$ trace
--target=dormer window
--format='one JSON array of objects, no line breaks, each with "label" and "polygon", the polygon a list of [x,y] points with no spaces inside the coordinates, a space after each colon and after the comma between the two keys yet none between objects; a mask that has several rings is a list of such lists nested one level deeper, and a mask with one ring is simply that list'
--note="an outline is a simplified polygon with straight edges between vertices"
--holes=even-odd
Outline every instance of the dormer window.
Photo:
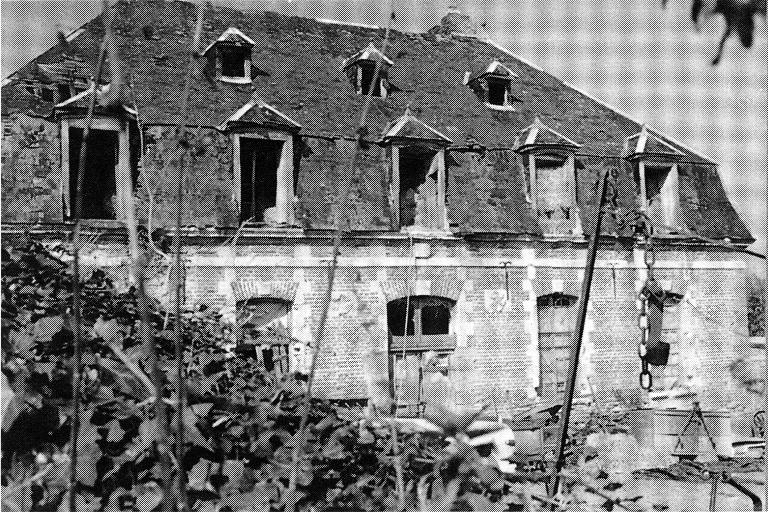
[{"label": "dormer window", "polygon": [[445,147],[453,143],[449,138],[416,118],[406,109],[405,114],[386,127],[382,138],[391,156],[391,200],[393,228],[413,232],[445,232],[448,227],[446,203],[446,187],[447,173],[445,159]]},{"label": "dormer window", "polygon": [[625,158],[634,163],[634,174],[641,210],[645,212],[657,234],[673,234],[678,232],[680,220],[680,206],[678,180],[678,162],[683,153],[649,132],[644,124],[640,132],[626,139],[624,153]]},{"label": "dormer window", "polygon": [[486,68],[483,71],[473,74],[468,71],[464,82],[473,90],[480,100],[485,102],[488,106],[493,108],[512,109],[514,102],[521,101],[512,95],[512,81],[519,76],[498,61],[494,61]]},{"label": "dormer window", "polygon": [[[391,87],[387,80],[389,69],[394,63],[377,49],[371,41],[368,47],[344,61],[343,68],[347,74],[353,87],[357,94],[364,95],[370,94],[376,97],[386,97]],[[377,62],[380,62],[378,76],[376,76],[376,70]]]},{"label": "dormer window", "polygon": [[302,128],[299,124],[275,108],[265,103],[254,94],[249,102],[245,104],[219,126],[220,130],[229,132],[233,146],[233,159],[237,201],[240,208],[240,222],[255,226],[284,226],[293,224],[294,168],[294,158],[293,143],[294,135]]},{"label": "dormer window", "polygon": [[577,202],[575,163],[575,151],[581,146],[543,124],[537,117],[534,123],[521,131],[514,149],[526,159],[526,177],[530,203],[536,214],[540,228],[545,235],[562,235],[581,234],[581,228]]},{"label": "dormer window", "polygon": [[215,41],[208,46],[203,53],[208,56],[211,65],[215,66],[216,78],[222,81],[236,83],[250,83],[253,77],[258,74],[267,74],[254,69],[251,60],[251,53],[255,42],[238,29],[230,27]]}]

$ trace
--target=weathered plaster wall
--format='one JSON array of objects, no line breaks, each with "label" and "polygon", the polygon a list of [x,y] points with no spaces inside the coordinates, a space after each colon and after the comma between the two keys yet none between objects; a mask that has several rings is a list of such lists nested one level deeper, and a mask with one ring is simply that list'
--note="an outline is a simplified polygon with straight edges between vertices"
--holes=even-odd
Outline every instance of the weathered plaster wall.
[{"label": "weathered plaster wall", "polygon": [[63,210],[61,191],[60,151],[58,124],[24,114],[14,113],[3,117],[2,166],[2,222],[56,222],[62,220]]}]

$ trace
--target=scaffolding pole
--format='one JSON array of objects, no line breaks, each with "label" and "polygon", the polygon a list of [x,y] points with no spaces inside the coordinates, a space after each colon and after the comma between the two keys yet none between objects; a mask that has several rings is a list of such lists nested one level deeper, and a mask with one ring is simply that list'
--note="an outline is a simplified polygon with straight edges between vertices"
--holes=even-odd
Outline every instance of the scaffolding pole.
[{"label": "scaffolding pole", "polygon": [[559,474],[564,464],[564,452],[578,369],[578,364],[584,329],[591,285],[599,242],[605,200],[606,186],[609,170],[605,169],[600,178],[594,212],[595,216],[594,231],[589,243],[586,260],[584,277],[581,290],[575,330],[573,336],[569,358],[569,369],[561,418],[559,435],[557,441],[555,466],[552,476],[550,490],[550,497],[554,497],[557,493],[559,481]]}]

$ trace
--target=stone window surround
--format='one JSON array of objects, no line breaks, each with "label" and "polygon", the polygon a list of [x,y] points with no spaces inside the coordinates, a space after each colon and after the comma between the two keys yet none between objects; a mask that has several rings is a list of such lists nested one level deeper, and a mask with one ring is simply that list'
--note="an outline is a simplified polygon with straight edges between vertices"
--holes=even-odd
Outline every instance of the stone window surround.
[{"label": "stone window surround", "polygon": [[434,148],[433,165],[437,166],[438,179],[437,180],[437,202],[441,210],[439,217],[442,222],[442,226],[437,229],[430,229],[418,226],[418,225],[402,227],[400,221],[400,149],[408,144],[399,144],[393,143],[391,146],[391,164],[392,170],[391,193],[392,212],[394,220],[394,224],[399,231],[409,233],[437,232],[443,233],[448,231],[447,209],[446,202],[446,188],[447,184],[445,158],[445,147],[439,147]]},{"label": "stone window surround", "polygon": [[241,202],[241,193],[242,189],[241,176],[240,145],[241,138],[247,138],[278,141],[283,142],[281,157],[277,171],[277,185],[275,210],[278,222],[290,225],[294,222],[293,202],[294,180],[294,164],[293,135],[286,132],[271,130],[267,131],[235,133],[231,134],[233,153],[233,160],[235,187],[235,200],[239,206]]},{"label": "stone window surround", "polygon": [[[70,187],[75,185],[70,183],[71,165],[78,165],[78,162],[70,162],[69,145],[69,128],[76,128],[85,129],[85,118],[64,118],[60,120],[61,138],[61,194],[64,218],[72,218],[74,205],[70,205]],[[129,135],[128,124],[131,120],[108,117],[94,117],[91,124],[90,128],[95,130],[110,131],[118,131],[118,164],[116,171],[123,176],[131,174]],[[113,221],[115,219],[104,219]]]}]

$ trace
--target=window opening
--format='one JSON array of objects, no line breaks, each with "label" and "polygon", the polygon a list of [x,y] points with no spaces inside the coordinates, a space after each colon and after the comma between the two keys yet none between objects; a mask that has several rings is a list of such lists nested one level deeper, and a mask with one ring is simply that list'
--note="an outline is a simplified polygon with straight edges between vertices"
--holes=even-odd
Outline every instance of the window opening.
[{"label": "window opening", "polygon": [[58,102],[63,102],[71,97],[71,92],[69,84],[58,84],[57,86],[59,99],[58,97]]},{"label": "window opening", "polygon": [[[427,399],[440,401],[448,399],[448,382],[450,366],[450,357],[455,347],[455,338],[450,334],[450,321],[453,302],[447,299],[436,297],[415,296],[408,299],[404,298],[389,302],[387,306],[388,325],[390,334],[390,375],[393,396],[399,399],[398,414],[405,416],[417,416],[423,414]],[[425,396],[427,392],[432,393],[430,397]],[[438,397],[436,393],[446,395]]]},{"label": "window opening", "polygon": [[676,227],[677,223],[677,208],[678,202],[676,181],[673,176],[672,166],[652,166],[645,163],[644,168],[646,185],[647,211],[652,224],[660,228],[663,233],[668,232],[665,226]]},{"label": "window opening", "polygon": [[236,77],[241,78],[246,77],[246,53],[247,49],[240,47],[231,47],[222,45],[219,49],[219,53],[221,60],[221,75],[227,77]]},{"label": "window opening", "polygon": [[381,84],[383,69],[383,65],[380,71],[378,79],[374,82],[374,77],[376,64],[373,62],[360,62],[360,89],[362,95],[367,95],[373,86],[372,96],[381,97]]},{"label": "window opening", "polygon": [[[118,163],[119,154],[118,147],[118,131],[90,129],[86,158],[86,164],[84,168],[81,218],[86,219],[115,219],[114,198],[116,194],[115,169]],[[69,184],[71,212],[74,216],[80,153],[84,129],[69,127]]]},{"label": "window opening", "polygon": [[47,87],[42,87],[41,90],[41,97],[44,101],[53,102],[54,100],[54,90]]},{"label": "window opening", "polygon": [[265,211],[276,206],[278,180],[277,175],[282,153],[283,141],[277,141],[247,137],[240,137],[241,206],[240,222],[251,219],[251,222],[262,223],[265,219]]},{"label": "window opening", "polygon": [[569,185],[568,172],[568,159],[556,157],[536,157],[535,165],[536,179],[536,200],[539,223],[544,233],[555,234],[564,234],[571,233],[575,227],[575,223],[572,200],[573,200]]},{"label": "window opening", "polygon": [[487,80],[487,102],[493,105],[502,106],[507,105],[507,97],[508,81],[488,78]]},{"label": "window opening", "polygon": [[573,296],[557,293],[539,297],[537,302],[538,310],[540,366],[540,396],[549,401],[555,401],[561,398],[564,391],[567,377],[572,340],[575,329],[577,298]]},{"label": "window opening", "polygon": [[411,147],[400,149],[399,156],[400,191],[400,227],[406,227],[418,224],[424,227],[440,227],[438,196],[438,177],[437,166],[433,164],[435,152]]},{"label": "window opening", "polygon": [[237,318],[239,327],[237,352],[241,354],[248,354],[262,362],[266,370],[281,375],[289,372],[290,353],[291,343],[289,314],[291,310],[291,303],[280,299],[272,298],[253,298],[243,301],[239,301],[237,305]]}]

